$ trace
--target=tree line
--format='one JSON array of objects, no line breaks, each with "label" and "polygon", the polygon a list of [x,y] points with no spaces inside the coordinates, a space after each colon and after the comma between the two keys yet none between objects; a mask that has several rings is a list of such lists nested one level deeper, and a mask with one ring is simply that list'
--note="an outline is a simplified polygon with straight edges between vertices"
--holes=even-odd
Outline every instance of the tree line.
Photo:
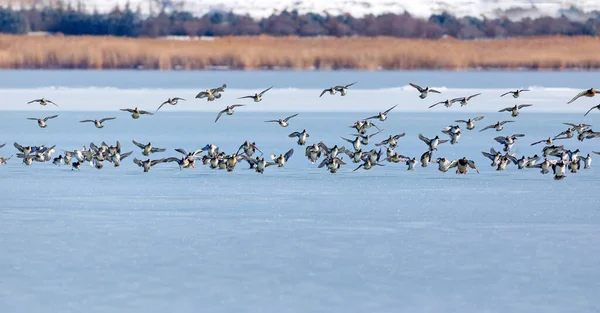
[{"label": "tree line", "polygon": [[558,35],[573,36],[577,35],[594,36],[600,35],[600,13],[594,14],[595,18],[579,21],[572,21],[563,16],[556,18],[551,17],[527,18],[517,21],[504,18],[491,19],[472,17],[458,18],[447,13],[433,15],[427,19],[414,17],[407,13],[399,14],[368,15],[358,18],[347,15],[336,16],[316,14],[300,14],[295,11],[285,11],[257,20],[248,16],[238,15],[228,12],[213,12],[200,17],[195,16],[188,12],[163,12],[146,17],[141,14],[139,9],[132,9],[128,4],[123,8],[116,7],[108,13],[88,12],[82,7],[61,6],[39,9],[14,10],[10,8],[0,8],[0,33],[21,34],[38,31],[74,35],[106,35],[132,37],[189,36],[252,36],[257,35],[313,37],[318,36],[388,36],[404,38],[437,38],[449,36],[461,39],[498,38],[549,35]]}]

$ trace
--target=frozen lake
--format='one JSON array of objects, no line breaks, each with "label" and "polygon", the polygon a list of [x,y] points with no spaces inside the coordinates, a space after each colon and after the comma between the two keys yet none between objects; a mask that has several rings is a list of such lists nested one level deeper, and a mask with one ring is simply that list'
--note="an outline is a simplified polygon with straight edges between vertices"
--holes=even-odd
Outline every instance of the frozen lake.
[{"label": "frozen lake", "polygon": [[[231,154],[246,140],[254,141],[265,154],[296,151],[284,168],[268,168],[261,176],[240,163],[232,173],[201,167],[180,171],[175,164],[160,164],[145,173],[126,158],[118,169],[107,163],[102,171],[85,164],[79,172],[42,162],[26,167],[16,157],[0,167],[0,312],[512,312],[599,312],[600,173],[596,165],[557,181],[535,169],[519,170],[513,165],[499,173],[480,152],[502,148],[492,139],[498,135],[527,134],[514,145],[517,156],[541,154],[542,145],[529,145],[567,129],[563,122],[599,124],[600,112],[583,115],[599,98],[583,98],[567,106],[566,102],[578,91],[592,86],[574,84],[575,73],[525,73],[532,83],[521,82],[523,73],[458,73],[460,80],[450,80],[447,72],[415,73],[421,81],[431,76],[432,85],[443,91],[422,101],[406,81],[388,82],[391,77],[405,77],[411,73],[340,72],[336,74],[286,73],[282,81],[273,81],[270,74],[257,72],[254,82],[238,87],[232,82],[222,98],[214,102],[193,99],[197,91],[235,80],[239,73],[220,72],[214,82],[200,72],[181,75],[198,75],[199,87],[179,84],[175,72],[147,74],[162,83],[159,89],[151,80],[133,82],[138,72],[82,72],[2,72],[15,78],[2,91],[0,123],[0,158],[16,153],[13,142],[25,145],[56,145],[57,151],[79,149],[92,143],[121,141],[124,150],[143,158],[131,139],[169,149],[152,157],[178,156],[174,148],[197,149],[211,142]],[[431,138],[456,120],[485,115],[472,132],[465,129],[457,145],[442,144],[433,156],[455,159],[465,156],[476,162],[481,174],[469,172],[466,176],[439,172],[435,164],[409,172],[402,163],[353,172],[357,165],[350,163],[334,175],[310,163],[289,133],[306,129],[311,135],[308,141],[351,146],[340,139],[354,133],[349,124],[396,105],[386,122],[376,122],[383,130],[366,149],[391,134],[406,132],[395,151],[418,158],[428,148],[416,137],[419,133]],[[166,106],[155,115],[134,120],[118,108],[133,107],[154,111],[163,100],[174,95],[189,99],[175,106]],[[366,87],[354,86],[346,97],[324,95],[319,99],[320,89],[345,82],[370,81]],[[579,142],[575,138],[556,143],[585,154],[600,150],[600,139]],[[426,108],[439,100],[482,92],[467,106]],[[261,103],[234,99],[278,83],[284,85],[268,92]],[[533,103],[516,118],[497,110],[520,103]],[[45,130],[25,118],[60,114]],[[233,103],[248,104],[215,123],[216,112]],[[264,121],[299,112],[286,129]],[[78,120],[117,116],[100,130]],[[59,103],[59,107],[24,105],[26,101],[44,96]],[[499,120],[515,120],[501,132],[477,130]],[[505,91],[532,87],[518,99],[498,96]],[[56,77],[43,84],[39,77]],[[252,71],[241,75],[252,80]],[[500,86],[482,80],[501,81]]]}]

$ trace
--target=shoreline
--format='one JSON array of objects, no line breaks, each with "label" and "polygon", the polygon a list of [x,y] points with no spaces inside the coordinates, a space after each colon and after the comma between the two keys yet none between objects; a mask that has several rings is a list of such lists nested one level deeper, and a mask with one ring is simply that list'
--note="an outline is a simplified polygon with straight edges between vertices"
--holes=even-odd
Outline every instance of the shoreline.
[{"label": "shoreline", "polygon": [[330,71],[334,70],[385,71],[409,70],[424,71],[592,71],[600,69],[600,38],[590,37],[562,37],[558,36],[517,38],[503,40],[467,41],[449,38],[432,40],[382,37],[323,38],[277,37],[260,36],[256,37],[218,37],[210,41],[180,41],[161,39],[81,36],[52,36],[40,37],[30,36],[0,35],[0,69],[70,69],[115,70],[232,71]]}]

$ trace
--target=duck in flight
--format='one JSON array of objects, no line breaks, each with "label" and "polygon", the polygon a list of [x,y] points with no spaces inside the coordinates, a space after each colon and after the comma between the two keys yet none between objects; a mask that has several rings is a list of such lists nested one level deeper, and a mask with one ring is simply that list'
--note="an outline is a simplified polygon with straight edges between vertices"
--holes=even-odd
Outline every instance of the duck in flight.
[{"label": "duck in flight", "polygon": [[217,122],[223,113],[225,113],[228,115],[233,115],[234,113],[234,109],[238,107],[244,106],[246,105],[240,104],[233,104],[235,105],[228,106],[223,110],[219,112],[215,120],[215,124]]},{"label": "duck in flight", "polygon": [[46,128],[47,126],[46,122],[50,119],[53,119],[59,116],[57,115],[52,115],[54,116],[50,116],[43,118],[26,118],[29,120],[36,120],[39,127],[42,128]]},{"label": "duck in flight", "polygon": [[260,102],[262,100],[262,96],[268,91],[274,87],[272,86],[268,88],[259,93],[253,94],[255,95],[244,96],[237,99],[242,99],[246,98],[253,99],[255,103],[256,102]]},{"label": "duck in flight", "polygon": [[599,91],[595,90],[597,89],[592,88],[582,91],[579,93],[569,101],[566,103],[569,104],[581,97],[594,97],[597,92]]},{"label": "duck in flight", "polygon": [[455,120],[456,123],[465,123],[466,125],[467,130],[472,130],[476,127],[475,126],[474,122],[482,120],[485,117],[483,116],[478,116],[474,118],[466,120]]},{"label": "duck in flight", "polygon": [[430,92],[439,94],[442,93],[437,90],[433,89],[432,89],[429,87],[422,88],[422,87],[418,85],[413,83],[409,83],[409,85],[417,89],[420,93],[419,97],[422,99],[425,99]]},{"label": "duck in flight", "polygon": [[513,98],[518,98],[521,94],[522,92],[529,91],[528,89],[518,89],[514,91],[509,91],[501,95],[500,97],[502,97],[509,94],[512,94]]},{"label": "duck in flight", "polygon": [[500,110],[497,112],[511,112],[511,116],[513,117],[517,117],[519,114],[519,110],[526,107],[530,107],[533,105],[529,104],[524,104],[520,105],[516,105],[512,107],[508,107]]},{"label": "duck in flight", "polygon": [[154,112],[158,112],[165,104],[173,105],[173,106],[178,104],[178,101],[186,101],[185,99],[177,97],[173,98],[169,98],[159,106],[157,110]]},{"label": "duck in flight", "polygon": [[340,92],[340,96],[345,96],[347,94],[348,88],[352,86],[358,82],[353,82],[353,83],[346,85],[339,85],[335,87],[335,91]]},{"label": "duck in flight", "polygon": [[298,113],[297,113],[283,119],[273,120],[268,120],[264,122],[274,122],[278,123],[281,127],[286,127],[289,125],[288,121],[292,118],[298,115]]},{"label": "duck in flight", "polygon": [[396,107],[398,106],[396,105],[394,105],[394,106],[390,108],[383,112],[379,112],[379,114],[377,115],[372,116],[365,119],[365,120],[374,119],[378,119],[381,121],[385,121],[387,118],[388,113]]},{"label": "duck in flight", "polygon": [[102,128],[104,127],[103,122],[107,121],[108,120],[112,120],[116,119],[115,117],[111,117],[109,118],[105,118],[98,120],[84,120],[80,121],[80,123],[84,123],[89,122],[94,123],[94,126],[97,128]]},{"label": "duck in flight", "polygon": [[27,102],[27,104],[35,103],[36,102],[43,106],[45,106],[49,104],[52,104],[58,107],[58,105],[52,101],[44,98],[39,98],[41,99],[37,99]]},{"label": "duck in flight", "polygon": [[120,109],[120,111],[125,111],[131,113],[132,118],[135,119],[140,119],[138,118],[142,115],[153,115],[153,113],[147,111],[141,110],[140,110],[136,107],[133,109],[128,108],[124,109]]}]

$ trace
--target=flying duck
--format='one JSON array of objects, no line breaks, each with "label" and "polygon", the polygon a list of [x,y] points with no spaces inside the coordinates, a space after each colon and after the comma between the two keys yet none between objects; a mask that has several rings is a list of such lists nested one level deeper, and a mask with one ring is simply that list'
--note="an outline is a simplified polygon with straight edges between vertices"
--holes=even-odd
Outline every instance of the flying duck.
[{"label": "flying duck", "polygon": [[262,99],[263,94],[270,90],[270,89],[274,87],[272,86],[268,88],[259,93],[257,93],[253,95],[245,96],[238,98],[239,99],[249,98],[254,100],[254,102],[260,102]]},{"label": "flying duck", "polygon": [[39,127],[42,128],[46,128],[47,126],[46,122],[50,119],[53,119],[59,116],[57,115],[52,115],[54,116],[50,116],[43,118],[26,118],[29,120],[36,120]]},{"label": "flying duck", "polygon": [[422,88],[422,87],[418,85],[413,83],[409,83],[409,85],[417,89],[420,93],[419,97],[424,100],[427,96],[429,92],[436,93],[440,94],[441,92],[438,91],[429,87]]}]

